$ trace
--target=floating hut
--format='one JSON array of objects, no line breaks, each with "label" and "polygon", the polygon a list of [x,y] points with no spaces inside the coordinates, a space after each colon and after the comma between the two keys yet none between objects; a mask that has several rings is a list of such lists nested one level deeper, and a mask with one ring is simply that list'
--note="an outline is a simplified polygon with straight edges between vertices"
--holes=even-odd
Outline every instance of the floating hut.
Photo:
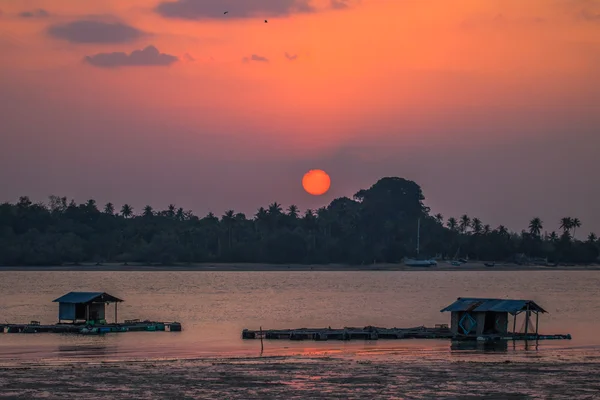
[{"label": "floating hut", "polygon": [[[242,334],[242,339],[335,340],[346,340],[359,339],[366,340],[389,339],[408,339],[412,338],[427,339],[451,339],[457,341],[465,341],[474,340],[486,342],[490,341],[572,339],[569,334],[542,335],[538,334],[539,324],[539,314],[548,312],[531,300],[488,299],[482,298],[459,298],[440,312],[451,312],[451,320],[450,327],[446,324],[439,324],[432,328],[421,327],[409,328],[384,328],[369,326],[363,328],[347,327],[339,329],[325,328],[303,328],[297,329],[255,330],[243,329]],[[517,316],[525,313],[524,326],[524,333],[517,332],[516,327]],[[513,328],[511,333],[508,329],[509,315],[513,315]],[[531,318],[532,314],[536,316],[535,331],[532,325]]]},{"label": "floating hut", "polygon": [[[455,302],[441,310],[441,312],[451,312],[451,318],[450,328],[452,333],[457,336],[471,337],[476,338],[486,335],[496,335],[505,336],[509,334],[508,328],[509,322],[509,314],[513,316],[513,326],[512,335],[518,335],[516,328],[517,316],[525,312],[525,337],[530,333],[538,336],[539,328],[539,314],[548,312],[531,300],[519,300],[484,298],[463,298],[459,297]],[[536,315],[535,331],[529,326],[532,313]]]},{"label": "floating hut", "polygon": [[[67,333],[90,334],[102,334],[112,332],[151,331],[164,331],[179,332],[183,329],[179,322],[160,322],[147,320],[141,321],[137,319],[126,320],[122,323],[118,323],[118,306],[123,300],[104,292],[71,292],[52,301],[58,303],[58,324],[45,325],[33,320],[28,323],[18,324],[0,324],[0,333]],[[115,319],[113,323],[108,323],[105,318],[106,312],[106,305],[115,303]]]},{"label": "floating hut", "polygon": [[65,321],[72,323],[93,321],[95,323],[106,323],[105,317],[106,305],[114,303],[115,307],[115,319],[114,323],[118,323],[118,303],[123,302],[123,300],[104,292],[70,292],[52,301],[59,303],[58,323]]}]

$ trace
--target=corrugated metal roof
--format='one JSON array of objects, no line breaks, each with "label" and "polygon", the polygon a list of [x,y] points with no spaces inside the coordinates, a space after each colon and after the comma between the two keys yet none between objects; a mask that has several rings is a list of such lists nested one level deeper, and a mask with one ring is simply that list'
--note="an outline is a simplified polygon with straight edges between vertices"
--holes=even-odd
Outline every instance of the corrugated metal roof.
[{"label": "corrugated metal roof", "polygon": [[71,292],[61,297],[53,300],[53,302],[77,304],[82,303],[88,303],[93,301],[104,302],[122,302],[123,300],[119,299],[104,292]]},{"label": "corrugated metal roof", "polygon": [[503,312],[514,313],[526,310],[529,303],[529,310],[545,313],[548,312],[534,302],[530,300],[495,299],[477,298],[459,298],[453,303],[440,311],[443,312],[465,311],[474,312]]}]

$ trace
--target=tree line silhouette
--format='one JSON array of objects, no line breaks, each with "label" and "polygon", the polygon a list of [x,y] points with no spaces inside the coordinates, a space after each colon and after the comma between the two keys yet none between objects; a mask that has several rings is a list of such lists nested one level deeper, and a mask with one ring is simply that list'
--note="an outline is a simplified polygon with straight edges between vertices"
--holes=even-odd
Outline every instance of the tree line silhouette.
[{"label": "tree line silhouette", "polygon": [[138,214],[130,204],[124,204],[119,210],[110,202],[100,208],[93,199],[79,205],[65,197],[50,196],[47,204],[31,202],[28,197],[22,197],[14,204],[8,203],[0,204],[0,265],[18,266],[76,264],[85,262],[165,264],[214,262],[233,263],[302,263],[313,264],[334,263],[361,264],[401,262],[404,257],[415,257],[417,252],[417,225],[420,224],[419,255],[449,259],[468,258],[484,261],[523,262],[537,258],[547,259],[550,263],[590,263],[598,260],[600,244],[596,235],[592,234],[584,241],[574,239],[577,228],[582,226],[578,218],[565,217],[560,221],[561,233],[543,234],[543,221],[535,217],[521,233],[511,232],[501,225],[493,229],[478,218],[466,216],[445,218],[440,214],[431,215],[419,185],[406,179],[389,177],[381,179],[368,189],[359,190],[352,199],[345,197],[335,199],[327,206],[314,211],[309,209],[301,215],[297,206],[291,205],[285,209],[275,202],[250,217],[232,210],[226,211],[220,218],[211,213],[201,218],[172,204],[165,210],[156,210],[147,205]]}]

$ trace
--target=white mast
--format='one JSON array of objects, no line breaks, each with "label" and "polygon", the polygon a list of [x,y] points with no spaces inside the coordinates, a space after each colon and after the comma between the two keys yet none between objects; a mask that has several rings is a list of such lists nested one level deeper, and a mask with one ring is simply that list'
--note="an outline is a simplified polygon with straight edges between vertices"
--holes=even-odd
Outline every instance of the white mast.
[{"label": "white mast", "polygon": [[416,250],[417,254],[417,258],[419,256],[420,238],[420,216],[418,220],[417,238],[417,246]]}]

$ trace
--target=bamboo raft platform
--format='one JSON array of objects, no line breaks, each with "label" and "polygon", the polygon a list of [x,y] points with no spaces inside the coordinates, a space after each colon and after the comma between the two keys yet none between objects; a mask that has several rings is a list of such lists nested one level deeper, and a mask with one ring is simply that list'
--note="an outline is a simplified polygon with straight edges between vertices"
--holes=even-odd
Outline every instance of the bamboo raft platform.
[{"label": "bamboo raft platform", "polygon": [[131,320],[127,320],[123,323],[99,324],[92,325],[86,324],[59,324],[43,325],[36,321],[32,321],[28,324],[0,324],[0,333],[62,333],[96,335],[117,332],[164,331],[175,332],[179,332],[183,329],[180,322],[164,322]]},{"label": "bamboo raft platform", "polygon": [[500,335],[459,335],[453,334],[447,325],[438,325],[433,328],[422,327],[404,328],[385,328],[369,326],[363,328],[351,327],[346,327],[338,329],[333,328],[309,328],[289,329],[255,330],[243,329],[242,334],[242,339],[279,340],[313,340],[317,341],[336,340],[374,340],[425,339],[449,339],[457,341],[469,341],[490,342],[506,340],[550,340],[571,339],[571,335],[546,335],[511,333]]},{"label": "bamboo raft platform", "polygon": [[450,330],[445,324],[434,328],[427,328],[423,326],[411,328],[385,328],[369,326],[363,328],[355,327],[346,327],[338,329],[333,328],[307,328],[291,329],[269,330],[254,330],[244,329],[242,332],[242,339],[307,340],[314,340],[318,341],[329,340],[369,340],[388,339],[431,338],[444,339],[451,338],[453,335]]}]

